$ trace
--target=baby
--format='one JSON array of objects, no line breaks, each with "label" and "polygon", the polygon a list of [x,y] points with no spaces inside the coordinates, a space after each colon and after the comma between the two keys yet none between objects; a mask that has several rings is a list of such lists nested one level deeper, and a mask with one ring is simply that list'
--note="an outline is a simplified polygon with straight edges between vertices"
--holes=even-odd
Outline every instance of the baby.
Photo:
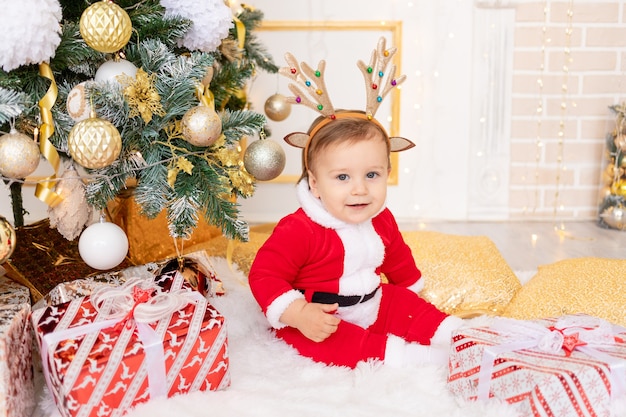
[{"label": "baby", "polygon": [[301,208],[280,220],[270,237],[260,249],[251,267],[249,281],[252,292],[277,335],[303,355],[327,364],[351,367],[364,360],[380,360],[392,366],[401,367],[410,364],[447,364],[451,332],[462,324],[462,319],[444,313],[418,295],[424,284],[408,246],[404,241],[393,215],[386,206],[387,183],[391,168],[389,152],[413,147],[412,142],[402,138],[390,138],[382,125],[369,115],[360,111],[337,111],[330,117],[320,116],[310,127],[303,148],[303,174],[297,185],[297,195]]}]

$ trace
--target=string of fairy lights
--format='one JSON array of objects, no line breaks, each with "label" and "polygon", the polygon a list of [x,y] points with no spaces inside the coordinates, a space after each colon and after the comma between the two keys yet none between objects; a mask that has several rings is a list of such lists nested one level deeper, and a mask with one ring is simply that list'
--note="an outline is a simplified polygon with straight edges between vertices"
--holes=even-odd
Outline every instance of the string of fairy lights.
[{"label": "string of fairy lights", "polygon": [[[561,203],[561,175],[567,168],[564,164],[563,155],[564,157],[565,133],[566,123],[568,116],[568,99],[569,67],[573,60],[571,54],[571,41],[573,29],[573,0],[570,0],[567,7],[566,16],[567,17],[565,31],[564,60],[562,68],[561,100],[560,105],[560,112],[559,129],[557,139],[557,165],[555,183],[555,191],[553,213],[556,219],[558,211],[562,211],[563,207]],[[573,107],[576,103],[571,103]]]},{"label": "string of fairy lights", "polygon": [[537,209],[537,204],[540,199],[540,168],[542,157],[542,151],[544,147],[542,139],[542,134],[544,107],[544,77],[546,61],[546,48],[549,40],[547,34],[547,27],[549,12],[549,6],[547,0],[543,4],[543,24],[541,30],[541,41],[540,56],[539,75],[537,80],[538,92],[538,102],[536,110],[537,120],[535,143],[535,160],[534,183],[534,205],[532,209],[534,215]]},{"label": "string of fairy lights", "polygon": [[[562,173],[568,170],[564,160],[566,133],[566,129],[570,106],[575,107],[576,102],[567,103],[571,100],[568,89],[570,74],[570,66],[573,61],[571,50],[571,40],[573,31],[574,1],[569,0],[566,9],[566,15],[564,32],[563,61],[561,73],[561,80],[558,130],[556,136],[556,163],[554,183],[554,192],[552,206],[553,219],[558,223],[559,214],[565,210],[562,201]],[[541,168],[547,156],[546,147],[543,136],[543,123],[546,112],[546,107],[544,87],[544,80],[546,71],[547,49],[552,40],[548,35],[548,28],[551,12],[550,1],[546,0],[543,4],[543,22],[541,30],[540,64],[537,82],[538,94],[536,113],[537,117],[535,144],[534,200],[534,205],[531,210],[534,215],[537,211],[541,198]],[[563,229],[562,221],[558,228]]]}]

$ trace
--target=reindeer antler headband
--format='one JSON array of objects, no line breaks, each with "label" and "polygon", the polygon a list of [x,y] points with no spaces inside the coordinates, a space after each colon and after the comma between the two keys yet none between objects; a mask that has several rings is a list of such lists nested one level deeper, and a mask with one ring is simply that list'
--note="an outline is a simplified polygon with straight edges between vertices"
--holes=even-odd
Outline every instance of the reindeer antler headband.
[{"label": "reindeer antler headband", "polygon": [[[339,118],[364,118],[371,121],[377,125],[386,133],[386,129],[374,118],[375,114],[386,95],[394,88],[400,85],[407,78],[404,74],[395,79],[396,66],[392,64],[387,72],[387,68],[398,48],[393,47],[386,50],[386,39],[382,37],[378,40],[377,48],[373,51],[368,65],[359,60],[357,66],[363,74],[366,90],[366,105],[365,114],[358,112],[344,112],[336,113],[328,94],[324,80],[325,60],[319,61],[317,69],[313,69],[304,62],[298,63],[292,54],[286,53],[285,58],[289,66],[280,68],[278,73],[296,82],[298,84],[289,84],[289,89],[295,96],[286,98],[289,103],[302,104],[327,117],[319,122],[309,134],[301,132],[295,132],[288,135],[284,138],[286,142],[295,147],[304,148],[305,154],[312,139],[319,130],[324,126]],[[395,152],[413,148],[414,143],[403,137],[391,137],[387,135],[391,151]]]}]

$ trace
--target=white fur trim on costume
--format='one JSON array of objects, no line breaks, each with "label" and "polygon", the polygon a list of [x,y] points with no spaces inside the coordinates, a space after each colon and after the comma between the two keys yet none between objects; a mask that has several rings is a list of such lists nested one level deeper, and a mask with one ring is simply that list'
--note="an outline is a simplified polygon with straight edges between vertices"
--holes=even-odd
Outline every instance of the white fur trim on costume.
[{"label": "white fur trim on costume", "polygon": [[406,366],[419,365],[433,365],[442,366],[448,364],[449,354],[448,349],[441,346],[429,345],[422,345],[418,343],[409,343],[398,337],[393,335],[389,335],[387,341],[384,360],[384,363],[395,368],[402,368]]},{"label": "white fur trim on costume", "polygon": [[271,326],[277,330],[288,326],[281,322],[280,318],[287,308],[296,300],[305,298],[303,294],[299,291],[294,289],[295,290],[290,290],[282,294],[273,301],[268,307],[266,311],[266,316]]},{"label": "white fur trim on costume", "polygon": [[449,316],[440,323],[431,340],[431,344],[437,344],[446,346],[450,346],[451,342],[451,338],[452,332],[460,327],[464,324],[464,320],[458,317],[454,316]]},{"label": "white fur trim on costume", "polygon": [[387,339],[384,358],[384,363],[392,367],[396,368],[400,368],[404,367],[405,359],[406,342],[401,338],[393,335],[389,335]]},{"label": "white fur trim on costume", "polygon": [[346,226],[346,223],[332,216],[323,206],[321,200],[315,197],[310,191],[307,179],[303,179],[298,184],[296,188],[296,194],[302,208],[309,218],[315,222],[327,228],[335,229]]},{"label": "white fur trim on costume", "polygon": [[359,326],[363,328],[368,328],[377,320],[380,303],[382,298],[382,292],[380,289],[371,300],[351,306],[338,308],[336,315],[343,320]]},{"label": "white fur trim on costume", "polygon": [[368,294],[380,285],[380,276],[375,272],[377,267],[382,264],[384,256],[384,245],[381,238],[376,232],[370,221],[362,224],[350,225],[336,231],[343,243],[344,251],[344,259],[343,274],[339,283],[339,294],[346,295],[359,295]]}]

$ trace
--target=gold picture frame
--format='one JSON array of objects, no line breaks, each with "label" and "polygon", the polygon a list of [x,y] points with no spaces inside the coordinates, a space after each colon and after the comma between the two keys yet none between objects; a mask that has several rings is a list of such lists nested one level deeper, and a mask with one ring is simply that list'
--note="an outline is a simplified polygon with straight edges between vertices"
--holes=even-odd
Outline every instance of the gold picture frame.
[{"label": "gold picture frame", "polygon": [[[332,33],[352,32],[356,36],[362,34],[361,38],[368,38],[377,39],[381,36],[386,36],[389,46],[397,47],[397,52],[393,58],[397,74],[402,74],[401,68],[402,46],[402,21],[262,21],[261,25],[257,30],[257,35],[266,46],[273,44],[263,39],[264,33],[269,34],[278,32],[282,36],[288,36],[289,32],[294,32],[294,37],[303,34],[313,34],[318,32],[328,40]],[[389,104],[387,120],[382,120],[378,117],[379,121],[385,125],[391,136],[398,136],[400,123],[400,92],[397,87],[390,92],[390,97],[386,100]],[[398,182],[399,159],[397,153],[392,153],[391,158],[392,168],[388,183],[396,186]],[[274,183],[296,183],[300,175],[300,170],[296,173],[285,173],[267,182]],[[308,62],[313,65],[317,63],[304,56],[296,50],[285,49],[280,55],[273,55],[278,66],[285,66],[281,55],[288,51],[293,53],[297,59]],[[362,56],[352,56],[354,72],[348,75],[360,76],[355,62],[360,59],[367,62],[370,52],[375,48],[376,42],[366,42],[368,49],[367,54]],[[327,66],[327,73],[336,72],[339,76],[347,70],[334,66],[330,68],[332,64],[329,59]],[[256,111],[263,111],[264,98],[259,97],[256,101]],[[285,146],[289,161],[289,151],[293,157],[293,150],[287,151],[290,147],[283,143],[282,137],[272,138]],[[309,123],[316,117],[308,108],[308,121]],[[268,119],[268,127],[272,130],[276,123]],[[298,167],[302,157],[298,156],[297,161]],[[269,75],[266,75],[264,80],[266,84]],[[250,89],[254,91],[254,85]],[[266,94],[265,99],[270,96]],[[260,81],[255,80],[254,84]]]}]

